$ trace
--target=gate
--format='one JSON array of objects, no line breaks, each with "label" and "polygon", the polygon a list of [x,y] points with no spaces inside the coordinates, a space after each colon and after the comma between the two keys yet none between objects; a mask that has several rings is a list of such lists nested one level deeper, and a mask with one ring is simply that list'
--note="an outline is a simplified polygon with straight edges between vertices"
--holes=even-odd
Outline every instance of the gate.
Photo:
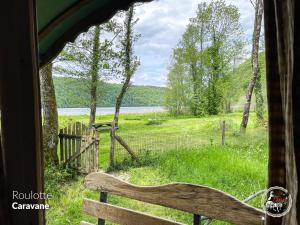
[{"label": "gate", "polygon": [[60,143],[60,153],[59,151],[60,164],[67,166],[76,170],[81,173],[88,173],[97,171],[99,166],[99,140],[94,129],[90,129],[85,125],[79,122],[74,123],[69,125],[63,129],[60,129],[59,137]]}]

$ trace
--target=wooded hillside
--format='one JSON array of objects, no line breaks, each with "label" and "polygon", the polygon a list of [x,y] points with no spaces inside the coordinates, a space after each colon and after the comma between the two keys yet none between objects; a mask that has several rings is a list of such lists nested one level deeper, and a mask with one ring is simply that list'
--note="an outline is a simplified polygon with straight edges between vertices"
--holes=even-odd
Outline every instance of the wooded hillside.
[{"label": "wooded hillside", "polygon": [[[57,104],[59,108],[70,107],[89,107],[90,102],[90,98],[88,90],[88,81],[83,79],[70,78],[62,77],[54,77],[54,82],[57,100]],[[129,88],[128,92],[124,98],[122,106],[158,106],[163,105],[165,92],[165,88],[161,87],[147,86],[136,86],[134,85]],[[117,84],[103,83],[99,83],[97,91],[97,107],[113,107],[115,104],[115,99],[121,88],[121,84]]]}]

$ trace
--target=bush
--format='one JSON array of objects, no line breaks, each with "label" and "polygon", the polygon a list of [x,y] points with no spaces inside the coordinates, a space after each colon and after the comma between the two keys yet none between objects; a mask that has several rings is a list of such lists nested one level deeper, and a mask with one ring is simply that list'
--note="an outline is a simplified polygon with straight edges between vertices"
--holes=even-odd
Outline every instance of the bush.
[{"label": "bush", "polygon": [[76,172],[75,171],[68,168],[64,168],[60,166],[52,165],[54,164],[50,164],[45,166],[44,174],[45,184],[45,192],[56,196],[61,194],[60,189],[62,185],[73,180],[76,176]]}]

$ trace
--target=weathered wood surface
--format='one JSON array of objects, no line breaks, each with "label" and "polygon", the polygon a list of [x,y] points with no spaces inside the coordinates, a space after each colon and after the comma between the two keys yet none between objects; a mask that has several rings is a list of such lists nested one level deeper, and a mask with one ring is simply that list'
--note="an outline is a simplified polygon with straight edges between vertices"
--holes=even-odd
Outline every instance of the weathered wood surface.
[{"label": "weathered wood surface", "polygon": [[183,183],[177,183],[160,186],[144,187],[132,185],[122,181],[110,175],[103,173],[91,173],[86,177],[85,182],[86,187],[92,190],[100,192],[106,192],[145,202],[159,205],[180,210],[191,213],[201,215],[212,218],[240,225],[261,225],[264,212],[244,203],[233,197],[225,193],[209,187]]},{"label": "weathered wood surface", "polygon": [[64,162],[64,150],[63,152],[64,146],[63,148],[64,144],[64,139],[60,136],[63,132],[63,129],[60,129],[59,137],[60,149],[60,161]]},{"label": "weathered wood surface", "polygon": [[183,225],[185,224],[175,222],[157,217],[138,212],[120,207],[112,205],[107,203],[103,203],[88,199],[84,199],[83,210],[86,214],[100,218],[119,224],[126,225]]},{"label": "weathered wood surface", "polygon": [[96,136],[96,132],[90,129],[85,125],[79,122],[74,123],[70,124],[65,128],[60,130],[59,136],[60,138],[60,164],[67,165],[77,170],[82,173],[87,173],[94,172],[98,170],[98,156],[99,140]]},{"label": "weathered wood surface", "polygon": [[92,125],[95,129],[97,129],[101,127],[110,126],[112,126],[112,122],[103,122],[101,123],[96,123]]},{"label": "weathered wood surface", "polygon": [[[28,0],[21,1],[17,0],[11,0],[9,1],[1,1],[0,12],[0,24],[2,34],[0,38],[0,94],[1,128],[1,145],[0,152],[1,156],[0,177],[0,225],[16,225],[25,224],[38,225],[45,224],[44,216],[46,210],[12,210],[12,203],[16,201],[13,197],[13,191],[17,191],[20,193],[44,193],[44,175],[41,123],[42,125],[40,95],[40,85],[38,73],[38,53],[37,36],[36,1]],[[21,204],[25,203],[38,204],[43,204],[45,200],[40,198],[28,200],[22,199],[16,200]]]},{"label": "weathered wood surface", "polygon": [[79,224],[82,225],[94,225],[94,224],[87,222],[83,221]]}]

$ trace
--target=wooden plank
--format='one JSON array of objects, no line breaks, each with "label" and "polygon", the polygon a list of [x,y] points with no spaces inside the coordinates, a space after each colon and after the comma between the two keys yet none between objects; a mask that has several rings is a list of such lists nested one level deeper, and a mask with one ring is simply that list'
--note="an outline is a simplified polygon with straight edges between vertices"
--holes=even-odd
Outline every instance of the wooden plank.
[{"label": "wooden plank", "polygon": [[157,217],[138,212],[120,207],[105,203],[94,201],[95,200],[84,199],[83,210],[86,214],[100,218],[111,221],[111,222],[124,225],[180,225],[184,225],[181,223],[175,222]]},{"label": "wooden plank", "polygon": [[[85,173],[87,173],[86,165],[87,167],[86,160],[86,151],[85,151],[81,153],[82,157],[82,171]],[[82,136],[87,136],[86,135],[86,128],[84,124],[81,124],[81,128]],[[83,148],[83,147],[85,144],[86,138],[84,137],[81,140],[81,152]]]},{"label": "wooden plank", "polygon": [[74,139],[79,139],[80,140],[82,138],[81,135],[77,135],[67,134],[61,133],[63,134],[59,134],[59,137],[67,138]]},{"label": "wooden plank", "polygon": [[[81,144],[81,137],[80,139],[76,139],[76,154],[80,152]],[[81,136],[81,124],[78,122],[74,123],[76,124],[76,135]],[[81,166],[81,156],[79,155],[77,159],[77,168],[80,168]]]},{"label": "wooden plank", "polygon": [[[68,143],[66,138],[64,138],[64,149],[65,159],[65,163],[67,161],[69,156],[68,155],[68,149],[67,151],[68,147]],[[68,130],[66,126],[64,129],[64,133],[67,134]]]},{"label": "wooden plank", "polygon": [[[66,139],[68,140],[68,150],[69,160],[72,156],[72,151],[71,153],[72,143],[70,138]],[[72,134],[72,124],[69,124],[68,127],[68,134]]]},{"label": "wooden plank", "polygon": [[182,183],[177,183],[160,186],[148,187],[143,187],[129,184],[114,177],[108,174],[97,172],[99,173],[92,173],[87,176],[86,175],[85,184],[87,188],[100,192],[107,192],[137,200],[176,209],[195,214],[201,215],[239,225],[261,225],[264,212],[240,201],[237,199],[225,193],[215,189],[204,186]]},{"label": "wooden plank", "polygon": [[90,160],[91,146],[90,144],[87,148],[86,152],[87,158],[87,173],[90,173],[90,164],[91,166]]},{"label": "wooden plank", "polygon": [[[100,192],[100,200],[99,198],[100,202],[108,203],[107,202],[107,198],[108,196],[106,192]],[[98,218],[98,225],[105,225],[105,220],[101,218]]]},{"label": "wooden plank", "polygon": [[75,153],[74,155],[69,158],[68,159],[65,163],[66,164],[74,160],[80,156],[80,155],[84,155],[87,151],[90,146],[91,144],[92,146],[92,142],[84,142],[82,146],[81,145],[81,149],[80,152]]},{"label": "wooden plank", "polygon": [[98,134],[97,132],[98,136],[98,139],[96,139],[96,167],[98,172],[98,170],[100,165],[99,160],[100,162],[100,139],[101,141],[100,137],[100,133]]},{"label": "wooden plank", "polygon": [[[76,139],[72,138],[71,141],[71,147],[72,145],[71,149],[71,151],[72,157],[75,153],[75,149],[76,147],[75,145],[76,143]],[[72,125],[72,135],[75,135],[76,129],[76,125],[74,122]],[[75,157],[74,162],[72,162],[72,166],[75,168],[77,168],[77,157],[76,159]]]},{"label": "wooden plank", "polygon": [[95,154],[94,156],[95,143],[93,141],[93,144],[91,146],[91,170],[89,171],[94,172],[95,172],[94,167],[95,169],[95,156],[94,158]]},{"label": "wooden plank", "polygon": [[[63,145],[64,138],[59,135],[60,145],[60,162],[63,163],[64,161],[64,143]],[[58,134],[62,134],[63,133],[63,129],[60,129],[60,133]]]},{"label": "wooden plank", "polygon": [[82,225],[96,225],[88,222],[87,222],[83,221],[79,224]]}]

